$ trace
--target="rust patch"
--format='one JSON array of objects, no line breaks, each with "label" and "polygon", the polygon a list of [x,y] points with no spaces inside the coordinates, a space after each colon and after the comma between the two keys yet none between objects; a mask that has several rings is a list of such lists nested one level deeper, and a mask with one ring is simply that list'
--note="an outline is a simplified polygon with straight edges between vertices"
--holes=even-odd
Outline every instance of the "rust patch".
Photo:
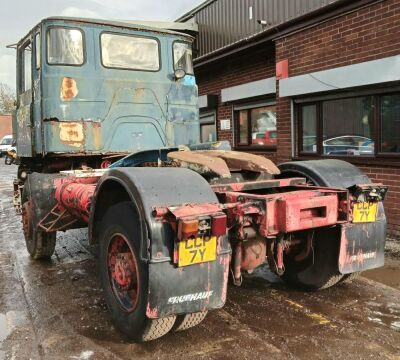
[{"label": "rust patch", "polygon": [[227,165],[224,160],[217,157],[211,157],[206,154],[201,153],[197,152],[187,151],[177,151],[168,153],[168,158],[180,164],[181,167],[186,167],[201,174],[208,174],[212,173],[224,178],[228,178],[232,176]]},{"label": "rust patch", "polygon": [[77,84],[75,80],[73,78],[69,77],[64,77],[62,81],[61,88],[61,92],[60,96],[62,100],[67,101],[68,101],[76,97],[79,91],[78,90]]},{"label": "rust patch", "polygon": [[81,147],[85,140],[84,131],[82,123],[72,122],[61,122],[57,125],[59,125],[59,137],[61,142],[70,146],[77,147]]},{"label": "rust patch", "polygon": [[144,90],[146,89],[142,88],[135,88],[134,91],[134,98],[138,98],[140,99],[144,97]]},{"label": "rust patch", "polygon": [[92,122],[92,126],[93,144],[95,149],[97,150],[101,149],[102,145],[102,140],[101,123]]},{"label": "rust patch", "polygon": [[276,175],[280,174],[280,171],[274,163],[270,160],[264,157],[248,153],[233,151],[212,150],[210,151],[196,151],[196,153],[202,154],[211,157],[216,157],[224,160],[230,169],[238,169],[251,171],[256,172],[264,172],[268,173],[272,175]]}]

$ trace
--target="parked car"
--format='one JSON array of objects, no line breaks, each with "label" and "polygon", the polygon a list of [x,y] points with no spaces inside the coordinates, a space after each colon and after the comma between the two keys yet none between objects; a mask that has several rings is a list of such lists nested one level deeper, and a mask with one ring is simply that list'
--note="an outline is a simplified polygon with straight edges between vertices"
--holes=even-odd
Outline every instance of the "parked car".
[{"label": "parked car", "polygon": [[14,164],[18,165],[20,164],[19,159],[17,155],[16,146],[16,140],[14,140],[13,139],[12,144],[7,150],[5,156],[5,163],[6,165],[10,165]]},{"label": "parked car", "polygon": [[253,145],[260,145],[264,146],[269,145],[276,145],[277,143],[277,132],[274,128],[273,130],[265,130],[267,131],[253,133],[253,137],[252,142]]},{"label": "parked car", "polygon": [[323,153],[326,155],[372,155],[374,152],[374,142],[369,138],[361,136],[345,135],[346,136],[335,137],[327,139],[323,142]]},{"label": "parked car", "polygon": [[12,146],[13,138],[12,140],[12,135],[7,135],[3,137],[0,143],[0,157],[2,157],[6,154],[8,149]]}]

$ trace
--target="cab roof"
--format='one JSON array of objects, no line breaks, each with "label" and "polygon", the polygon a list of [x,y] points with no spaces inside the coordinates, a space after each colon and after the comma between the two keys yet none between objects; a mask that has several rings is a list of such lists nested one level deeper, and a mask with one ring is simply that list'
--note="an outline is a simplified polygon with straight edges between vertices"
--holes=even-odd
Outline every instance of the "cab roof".
[{"label": "cab roof", "polygon": [[[142,31],[178,36],[182,36],[187,38],[192,41],[194,38],[191,34],[195,35],[198,31],[198,26],[194,23],[157,22],[145,21],[135,21],[96,19],[75,17],[55,16],[45,18],[38,23],[28,34],[40,24],[55,21],[76,23],[101,25]],[[27,37],[25,35],[19,43]]]}]

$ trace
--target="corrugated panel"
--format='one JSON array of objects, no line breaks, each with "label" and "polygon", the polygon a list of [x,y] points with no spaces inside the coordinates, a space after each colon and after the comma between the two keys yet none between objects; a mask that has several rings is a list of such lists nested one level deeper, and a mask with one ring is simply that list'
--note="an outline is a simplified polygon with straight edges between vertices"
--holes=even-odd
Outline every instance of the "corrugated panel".
[{"label": "corrugated panel", "polygon": [[[198,56],[204,55],[266,29],[259,24],[258,25],[257,20],[266,20],[269,28],[283,23],[327,5],[338,0],[218,0],[214,2],[198,11],[195,15],[195,19],[199,23],[200,31],[196,45],[199,51]],[[253,18],[249,20],[249,8],[252,7]]]}]

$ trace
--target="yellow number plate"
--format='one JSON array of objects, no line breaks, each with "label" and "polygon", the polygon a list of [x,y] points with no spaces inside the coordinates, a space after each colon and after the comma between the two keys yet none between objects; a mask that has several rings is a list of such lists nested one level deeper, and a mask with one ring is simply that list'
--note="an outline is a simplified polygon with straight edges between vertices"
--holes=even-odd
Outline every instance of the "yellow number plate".
[{"label": "yellow number plate", "polygon": [[353,223],[362,223],[375,222],[377,214],[378,204],[377,202],[358,202],[353,205]]},{"label": "yellow number plate", "polygon": [[211,261],[216,260],[216,249],[217,239],[215,236],[213,237],[200,238],[184,240],[179,242],[178,261],[178,267],[188,266],[194,264],[202,263]]}]

